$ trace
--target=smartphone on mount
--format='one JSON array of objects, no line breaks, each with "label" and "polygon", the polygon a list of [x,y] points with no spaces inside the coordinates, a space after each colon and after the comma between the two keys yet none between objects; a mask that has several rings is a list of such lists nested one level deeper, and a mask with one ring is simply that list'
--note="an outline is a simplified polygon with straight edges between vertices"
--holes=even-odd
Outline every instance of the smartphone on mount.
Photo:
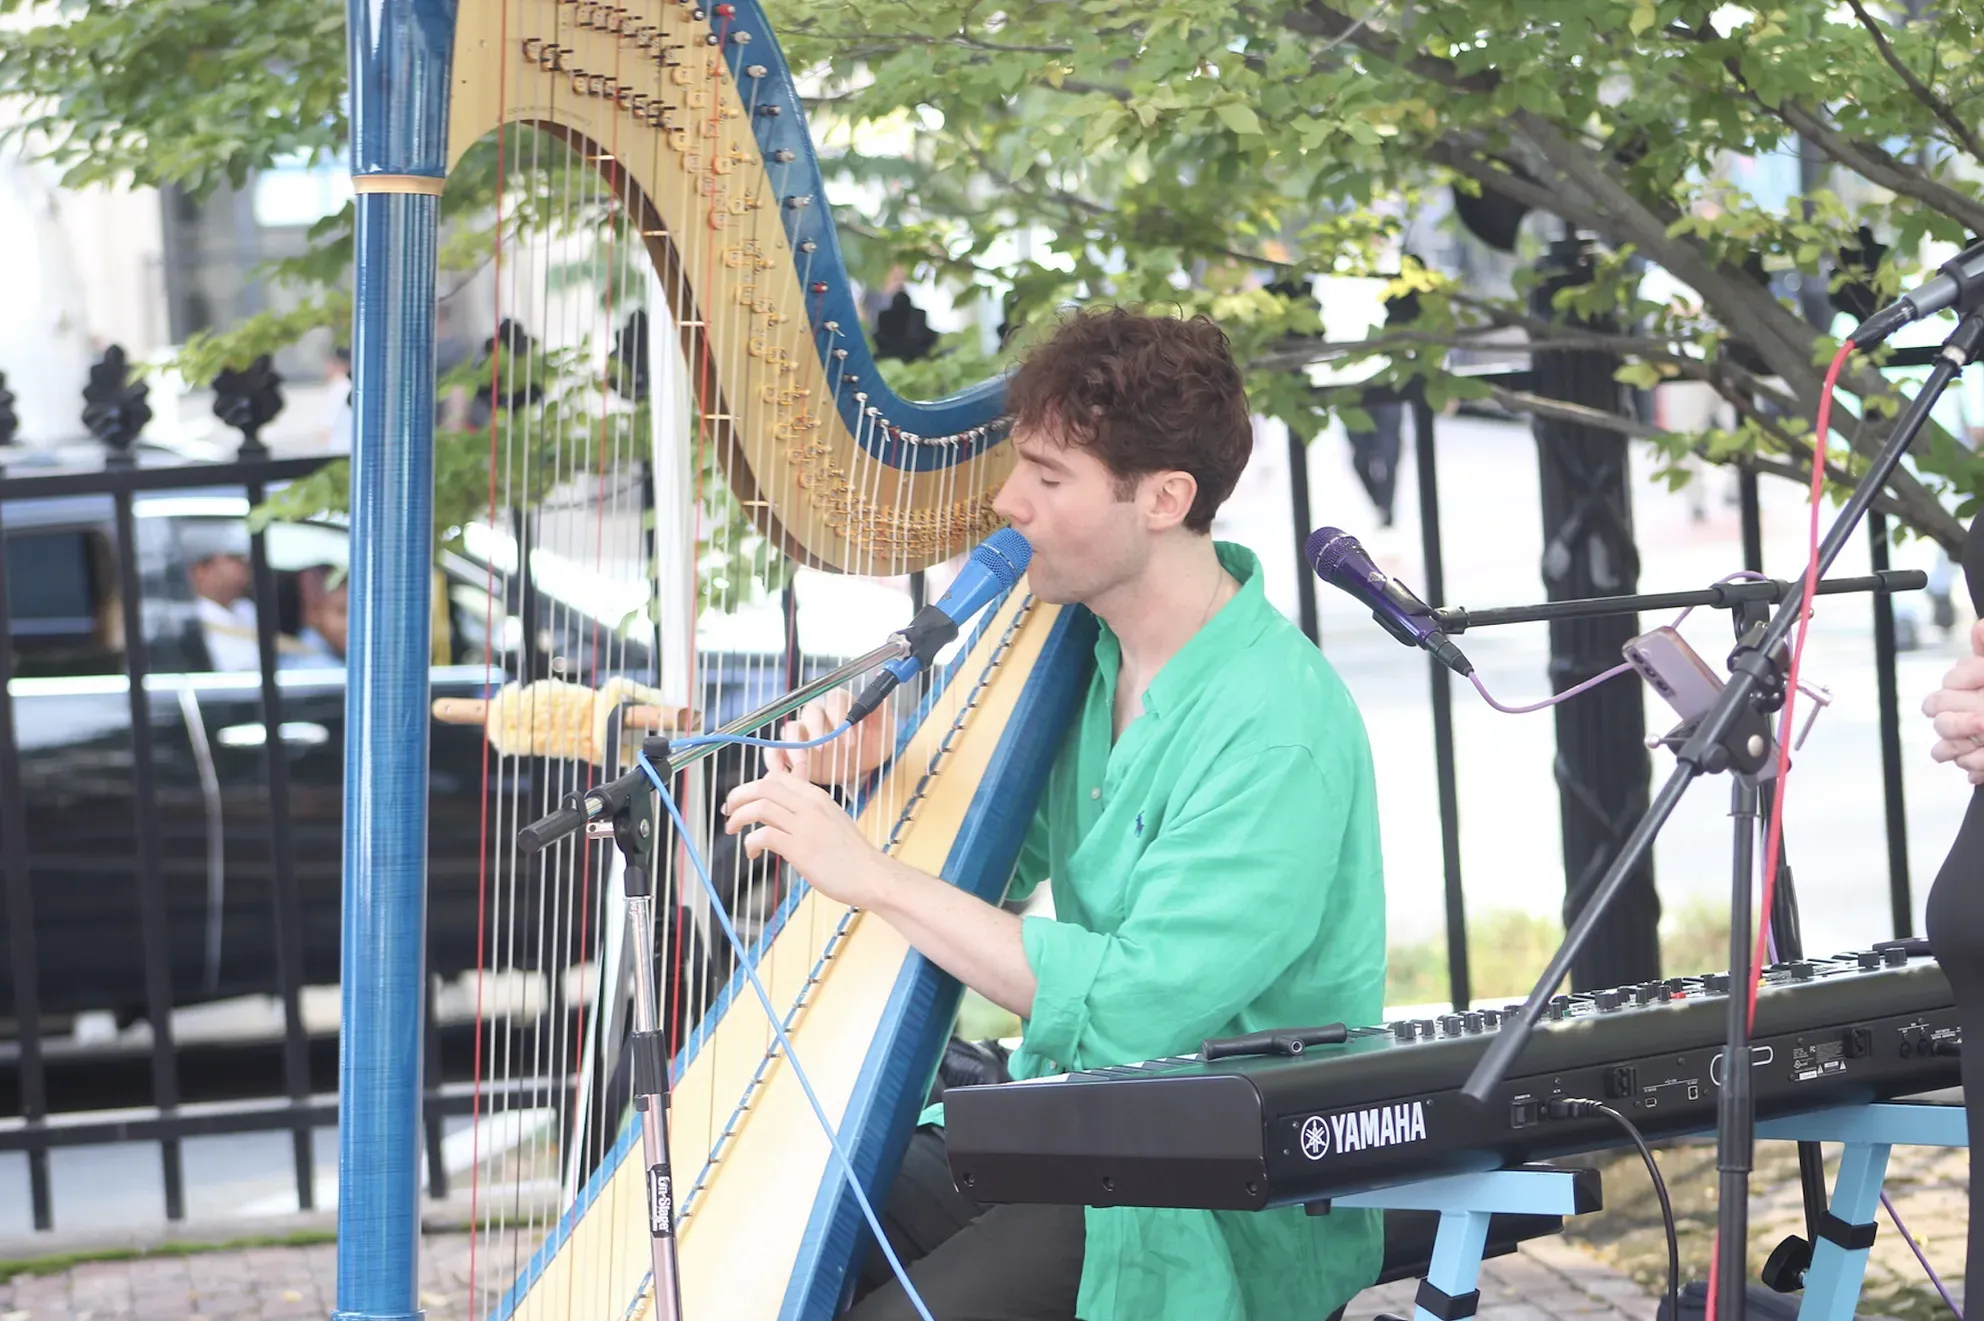
[{"label": "smartphone on mount", "polygon": [[1626,660],[1684,721],[1697,721],[1711,709],[1724,686],[1724,681],[1689,645],[1673,627],[1664,625],[1629,640],[1622,649]]}]

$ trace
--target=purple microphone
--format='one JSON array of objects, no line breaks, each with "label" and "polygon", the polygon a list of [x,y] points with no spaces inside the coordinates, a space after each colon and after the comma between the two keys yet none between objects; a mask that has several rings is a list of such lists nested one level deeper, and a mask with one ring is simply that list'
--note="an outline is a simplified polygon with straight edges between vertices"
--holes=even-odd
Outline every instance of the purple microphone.
[{"label": "purple microphone", "polygon": [[1303,553],[1319,577],[1369,607],[1378,623],[1402,642],[1425,649],[1462,677],[1472,674],[1472,665],[1440,628],[1432,610],[1412,592],[1377,569],[1357,539],[1335,527],[1321,527],[1308,537]]}]

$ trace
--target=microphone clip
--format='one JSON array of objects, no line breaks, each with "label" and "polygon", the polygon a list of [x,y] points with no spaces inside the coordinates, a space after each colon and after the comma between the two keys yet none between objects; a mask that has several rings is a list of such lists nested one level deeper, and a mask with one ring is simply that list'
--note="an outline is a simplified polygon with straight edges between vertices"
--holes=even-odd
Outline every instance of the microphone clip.
[{"label": "microphone clip", "polygon": [[903,640],[905,658],[912,659],[920,666],[926,668],[932,664],[937,653],[959,636],[960,628],[958,622],[936,604],[925,605],[908,624],[895,635]]}]

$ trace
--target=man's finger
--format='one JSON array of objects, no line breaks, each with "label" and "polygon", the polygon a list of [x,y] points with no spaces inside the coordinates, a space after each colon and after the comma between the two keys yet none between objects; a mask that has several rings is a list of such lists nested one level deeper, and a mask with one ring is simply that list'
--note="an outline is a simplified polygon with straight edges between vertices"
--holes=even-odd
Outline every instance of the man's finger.
[{"label": "man's finger", "polygon": [[[766,772],[770,773],[790,769],[790,757],[788,749],[773,747],[764,748]],[[800,727],[796,721],[789,720],[780,726],[777,738],[783,742],[801,741]]]},{"label": "man's finger", "polygon": [[743,842],[748,859],[755,861],[768,851],[782,858],[786,857],[786,850],[790,845],[790,836],[778,827],[766,825],[758,827],[745,836]]},{"label": "man's finger", "polygon": [[760,798],[745,804],[730,812],[725,823],[726,833],[735,834],[749,826],[769,824],[790,825],[793,813],[788,806],[770,798]]},{"label": "man's finger", "polygon": [[733,789],[723,802],[721,810],[726,815],[739,811],[748,804],[767,797],[777,782],[777,775],[769,774],[764,777],[744,783]]}]

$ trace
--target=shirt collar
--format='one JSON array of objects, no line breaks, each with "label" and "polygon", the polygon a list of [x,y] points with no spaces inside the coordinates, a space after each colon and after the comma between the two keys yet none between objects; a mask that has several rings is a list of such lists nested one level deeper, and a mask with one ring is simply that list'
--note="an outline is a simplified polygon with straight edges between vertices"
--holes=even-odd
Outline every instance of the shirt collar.
[{"label": "shirt collar", "polygon": [[[1172,656],[1147,686],[1142,700],[1145,714],[1159,714],[1167,705],[1202,686],[1211,676],[1257,640],[1276,613],[1266,600],[1260,563],[1253,551],[1234,543],[1214,542],[1220,565],[1240,583],[1239,591]],[[1099,671],[1113,678],[1121,659],[1120,641],[1100,617],[1095,652]]]}]

